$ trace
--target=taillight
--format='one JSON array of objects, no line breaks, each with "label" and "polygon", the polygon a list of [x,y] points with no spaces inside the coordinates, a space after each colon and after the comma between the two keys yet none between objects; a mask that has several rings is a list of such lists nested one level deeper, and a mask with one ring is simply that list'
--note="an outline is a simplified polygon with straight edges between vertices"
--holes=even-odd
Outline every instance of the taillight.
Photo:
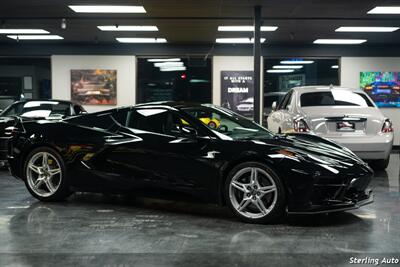
[{"label": "taillight", "polygon": [[382,128],[382,132],[385,133],[393,132],[394,130],[392,126],[392,122],[388,119],[386,119],[384,123]]},{"label": "taillight", "polygon": [[5,128],[5,134],[6,136],[10,136],[14,135],[14,134],[19,132],[19,129],[17,127],[13,126],[8,126],[10,127]]},{"label": "taillight", "polygon": [[297,132],[309,132],[310,130],[307,124],[304,119],[296,119],[298,120],[294,120],[294,131]]}]

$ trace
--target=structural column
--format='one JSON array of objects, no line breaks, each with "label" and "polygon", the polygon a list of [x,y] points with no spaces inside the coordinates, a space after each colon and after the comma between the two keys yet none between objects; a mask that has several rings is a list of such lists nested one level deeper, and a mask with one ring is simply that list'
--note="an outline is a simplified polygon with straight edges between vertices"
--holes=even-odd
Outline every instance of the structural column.
[{"label": "structural column", "polygon": [[260,105],[261,101],[260,78],[261,80],[260,74],[261,70],[260,67],[261,45],[260,41],[261,37],[260,28],[261,30],[261,6],[255,6],[254,11],[254,42],[253,46],[254,68],[254,81],[253,79],[254,85],[254,121],[260,124]]}]

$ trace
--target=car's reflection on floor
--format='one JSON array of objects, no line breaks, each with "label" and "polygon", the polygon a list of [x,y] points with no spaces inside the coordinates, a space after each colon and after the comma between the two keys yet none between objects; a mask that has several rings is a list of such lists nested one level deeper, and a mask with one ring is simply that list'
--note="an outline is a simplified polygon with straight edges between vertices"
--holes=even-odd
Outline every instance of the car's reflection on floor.
[{"label": "car's reflection on floor", "polygon": [[310,260],[318,265],[331,262],[348,263],[349,257],[356,255],[399,255],[400,241],[397,237],[400,233],[399,154],[392,154],[390,165],[386,172],[377,172],[372,183],[375,194],[375,202],[358,210],[336,214],[308,216],[289,216],[276,225],[246,224],[238,221],[224,208],[209,205],[118,196],[106,196],[99,194],[77,194],[64,203],[41,203],[32,198],[26,191],[22,183],[11,178],[4,172],[0,177],[0,265],[11,263],[19,265],[28,265],[59,264],[62,260],[66,265],[83,264],[90,266],[123,264],[186,265],[210,261],[219,266],[237,264],[246,264],[261,265],[267,261],[271,263],[288,265]]}]

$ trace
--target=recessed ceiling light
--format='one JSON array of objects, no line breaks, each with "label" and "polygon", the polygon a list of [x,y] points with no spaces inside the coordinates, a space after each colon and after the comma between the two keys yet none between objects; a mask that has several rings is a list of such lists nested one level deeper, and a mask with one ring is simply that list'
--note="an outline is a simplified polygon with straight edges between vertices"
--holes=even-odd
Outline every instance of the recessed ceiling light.
[{"label": "recessed ceiling light", "polygon": [[[218,26],[218,31],[247,31],[249,32],[254,31],[254,26]],[[265,32],[268,31],[275,31],[279,28],[276,26],[261,26],[261,31]]]},{"label": "recessed ceiling light", "polygon": [[280,64],[312,64],[315,62],[311,60],[310,60],[294,59],[292,60],[286,60],[280,61]]},{"label": "recessed ceiling light", "polygon": [[130,38],[126,38],[122,37],[124,38],[116,38],[117,41],[123,43],[165,43],[168,41],[164,38]]},{"label": "recessed ceiling light", "polygon": [[146,13],[146,11],[143,6],[119,6],[99,5],[69,5],[69,8],[78,13]]},{"label": "recessed ceiling light", "polygon": [[157,67],[171,67],[182,66],[185,64],[182,62],[157,62],[159,63],[154,63],[154,66]]},{"label": "recessed ceiling light", "polygon": [[147,59],[148,62],[178,62],[182,60],[179,58],[150,58],[152,59]]},{"label": "recessed ceiling light", "polygon": [[340,27],[335,30],[337,32],[393,32],[399,29],[399,27]]},{"label": "recessed ceiling light", "polygon": [[[254,42],[254,40],[253,38],[249,39],[251,38],[217,38],[216,41],[216,43],[230,43],[245,44],[249,44]],[[264,43],[266,39],[264,38],[260,38],[260,42],[263,43]]]},{"label": "recessed ceiling light", "polygon": [[332,65],[331,68],[334,69],[339,69],[339,66],[337,65]]},{"label": "recessed ceiling light", "polygon": [[295,71],[292,69],[270,69],[266,71],[269,73],[290,73]]},{"label": "recessed ceiling light", "polygon": [[99,29],[103,31],[158,31],[158,27],[156,26],[138,26],[134,25],[130,26],[122,26],[110,25],[106,25],[104,26],[97,26],[98,28]]},{"label": "recessed ceiling light", "polygon": [[378,6],[374,8],[367,12],[369,14],[400,14],[400,6]]},{"label": "recessed ceiling light", "polygon": [[19,40],[60,40],[64,39],[64,38],[58,35],[7,35],[7,37],[12,39]]},{"label": "recessed ceiling light", "polygon": [[48,34],[49,32],[45,30],[41,29],[0,29],[0,34]]},{"label": "recessed ceiling light", "polygon": [[160,68],[160,71],[164,72],[179,71],[185,71],[186,69],[186,67],[184,66],[180,66],[175,67],[164,67]]},{"label": "recessed ceiling light", "polygon": [[276,65],[272,67],[274,68],[272,69],[300,69],[304,67],[301,65]]},{"label": "recessed ceiling light", "polygon": [[343,44],[345,45],[360,44],[364,43],[368,40],[362,39],[318,39],[313,42],[315,44]]}]

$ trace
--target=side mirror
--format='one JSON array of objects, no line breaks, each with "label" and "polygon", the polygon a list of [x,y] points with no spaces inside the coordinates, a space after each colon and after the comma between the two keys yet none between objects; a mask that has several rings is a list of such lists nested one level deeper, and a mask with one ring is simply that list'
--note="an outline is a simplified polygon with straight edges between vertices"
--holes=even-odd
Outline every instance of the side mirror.
[{"label": "side mirror", "polygon": [[272,111],[276,111],[277,107],[277,103],[275,100],[272,104]]}]

